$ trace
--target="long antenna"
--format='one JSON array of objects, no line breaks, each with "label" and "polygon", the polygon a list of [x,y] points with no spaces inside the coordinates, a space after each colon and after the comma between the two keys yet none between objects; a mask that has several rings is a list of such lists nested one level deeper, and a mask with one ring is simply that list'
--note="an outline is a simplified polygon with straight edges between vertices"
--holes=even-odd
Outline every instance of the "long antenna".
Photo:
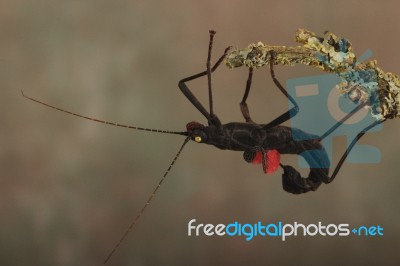
[{"label": "long antenna", "polygon": [[210,67],[211,61],[211,54],[213,43],[214,36],[216,33],[215,31],[211,30],[209,32],[210,36],[209,43],[208,54],[206,66],[207,72],[208,84],[209,96],[209,100],[210,116],[212,117],[214,116],[213,107],[212,89],[211,76],[211,65]]},{"label": "long antenna", "polygon": [[184,141],[182,145],[175,156],[168,168],[150,196],[149,197],[147,201],[144,205],[141,210],[133,220],[118,242],[111,251],[108,256],[104,262],[105,265],[110,259],[114,253],[118,248],[132,229],[134,227],[141,217],[145,210],[152,201],[154,197],[161,185],[164,181],[166,177],[177,160],[181,152],[190,139],[192,137],[188,136]]},{"label": "long antenna", "polygon": [[108,256],[104,262],[105,265],[110,259],[115,252],[139,220],[146,209],[149,206],[158,190],[180,155],[183,149],[188,142],[192,138],[187,131],[183,132],[169,131],[154,129],[144,128],[121,124],[93,118],[75,113],[56,107],[28,96],[21,90],[23,97],[43,105],[47,107],[55,109],[62,112],[82,118],[101,123],[110,125],[138,130],[169,134],[174,134],[183,135],[187,136],[184,141],[177,153],[162,177],[144,205],[141,210],[136,216],[131,223],[118,242],[111,251]]},{"label": "long antenna", "polygon": [[56,107],[46,103],[30,97],[24,94],[25,93],[21,90],[22,96],[30,100],[38,103],[43,105],[57,110],[62,112],[82,118],[93,121],[101,123],[110,125],[115,126],[133,129],[138,130],[168,134],[175,134],[187,136],[189,134],[186,132],[182,132],[170,131],[154,129],[139,127],[128,125],[121,124],[113,122],[102,120],[97,119],[82,115],[69,111]]}]

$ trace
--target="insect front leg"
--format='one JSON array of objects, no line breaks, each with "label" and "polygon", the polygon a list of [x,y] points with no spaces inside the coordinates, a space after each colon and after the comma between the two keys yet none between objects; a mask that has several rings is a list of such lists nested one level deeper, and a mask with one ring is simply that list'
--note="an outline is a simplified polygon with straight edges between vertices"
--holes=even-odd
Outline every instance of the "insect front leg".
[{"label": "insect front leg", "polygon": [[[211,69],[210,66],[210,59],[212,44],[213,36],[216,32],[210,31],[209,51],[208,53],[209,55],[207,61],[207,70],[191,76],[187,77],[183,79],[178,82],[178,86],[182,92],[193,105],[205,116],[209,123],[218,126],[222,125],[217,116],[214,115],[212,111],[212,106],[211,81],[210,74],[216,70],[222,62],[226,56],[231,47],[227,47],[224,52],[224,53],[214,65]],[[194,95],[190,90],[186,84],[186,82],[202,77],[208,75],[209,98],[210,110],[210,114]]]}]

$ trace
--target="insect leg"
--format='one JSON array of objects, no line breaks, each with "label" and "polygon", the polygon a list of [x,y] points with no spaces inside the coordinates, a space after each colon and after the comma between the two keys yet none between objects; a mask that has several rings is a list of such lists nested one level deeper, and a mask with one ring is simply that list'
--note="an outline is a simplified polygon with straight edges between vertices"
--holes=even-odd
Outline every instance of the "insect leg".
[{"label": "insect leg", "polygon": [[[219,125],[221,124],[216,116],[212,113],[207,112],[207,111],[197,98],[195,97],[186,84],[186,82],[199,78],[206,75],[210,76],[210,74],[216,70],[222,62],[227,55],[227,53],[231,47],[227,47],[225,50],[223,55],[217,61],[212,68],[208,68],[208,70],[199,73],[185,78],[178,82],[178,86],[182,92],[193,105],[204,115],[209,122],[213,124]],[[210,40],[209,51],[212,46],[212,38],[213,34],[210,30]],[[209,94],[210,98],[210,106],[212,111],[212,96],[213,95]],[[209,85],[209,93],[211,92],[211,88]]]},{"label": "insect leg", "polygon": [[350,152],[359,139],[368,131],[374,127],[382,123],[387,120],[380,120],[382,121],[377,121],[373,123],[365,128],[359,133],[357,135],[350,144],[349,146],[345,152],[342,156],[337,165],[329,181],[329,183],[332,182],[338,173],[342,165]]},{"label": "insect leg", "polygon": [[321,141],[329,135],[334,131],[347,120],[352,116],[366,105],[367,105],[367,102],[366,102],[359,105],[349,113],[345,116],[339,121],[324,133],[319,139]]},{"label": "insect leg", "polygon": [[299,107],[295,100],[291,97],[275,76],[275,73],[273,68],[274,62],[274,58],[276,57],[276,53],[273,51],[269,51],[270,57],[270,73],[273,80],[275,84],[278,88],[289,100],[294,106],[293,108],[278,117],[263,127],[266,129],[276,126],[288,120],[293,117],[298,113],[299,109]]},{"label": "insect leg", "polygon": [[248,79],[247,79],[245,92],[242,100],[240,103],[240,107],[242,114],[246,121],[251,123],[253,122],[251,118],[250,117],[249,110],[246,101],[248,97],[250,91],[252,80],[253,73],[253,69],[251,66],[249,69]]},{"label": "insect leg", "polygon": [[321,145],[318,139],[305,141],[308,146],[307,149],[311,152],[303,153],[303,156],[310,166],[310,172],[308,178],[301,177],[300,173],[294,168],[288,165],[281,165],[284,171],[282,175],[282,183],[285,191],[295,194],[305,193],[310,191],[314,191],[319,187],[322,182],[328,184],[332,182],[338,173],[345,160],[352,149],[359,139],[368,131],[374,127],[384,122],[385,120],[381,121],[377,121],[366,127],[354,138],[345,152],[339,161],[331,177],[328,176],[329,169],[323,162],[328,160],[325,149]]}]

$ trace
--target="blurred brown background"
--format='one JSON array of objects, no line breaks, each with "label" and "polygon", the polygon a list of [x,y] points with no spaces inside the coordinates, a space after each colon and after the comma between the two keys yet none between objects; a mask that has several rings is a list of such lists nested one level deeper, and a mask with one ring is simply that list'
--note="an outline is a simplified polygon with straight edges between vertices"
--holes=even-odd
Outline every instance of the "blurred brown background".
[{"label": "blurred brown background", "polygon": [[[187,121],[206,121],[189,103],[177,88],[177,80],[203,70],[205,66],[209,29],[216,29],[214,59],[229,45],[243,47],[252,42],[261,40],[269,44],[294,45],[294,31],[302,26],[320,34],[327,30],[350,39],[358,55],[370,48],[382,69],[399,73],[400,25],[398,21],[399,3],[393,1],[191,1],[16,1],[1,0],[0,5],[0,86],[1,90],[0,151],[0,265],[99,265],[144,203],[182,143],[183,137],[146,133],[102,125],[63,114],[26,100],[20,94],[21,88],[29,95],[75,112],[113,121],[153,128],[183,130]],[[361,141],[378,147],[382,154],[382,162],[374,165],[345,164],[334,183],[321,186],[317,192],[296,196],[284,192],[281,187],[281,171],[265,177],[260,168],[244,162],[242,154],[189,143],[157,195],[152,205],[112,259],[110,265],[359,265],[366,264],[395,265],[399,262],[400,226],[399,134],[400,122],[395,120],[385,123],[383,131],[370,134]],[[187,237],[187,224],[193,217],[200,223],[263,222],[346,223],[353,225],[380,225],[384,227],[384,237],[296,237],[284,242],[277,238],[257,238],[249,242],[239,237]],[[242,121],[238,103],[243,93],[247,69],[230,70],[222,66],[213,77],[216,112],[223,122]],[[256,71],[253,90],[249,102],[255,121],[268,122],[287,109],[287,101],[272,84],[266,69]],[[276,67],[278,78],[283,82],[287,79],[321,73],[315,70],[299,66],[294,68]],[[206,79],[189,84],[200,98],[206,100]],[[345,139],[337,138],[334,143],[335,161],[345,148]],[[284,156],[283,162],[297,164],[296,156]]]}]

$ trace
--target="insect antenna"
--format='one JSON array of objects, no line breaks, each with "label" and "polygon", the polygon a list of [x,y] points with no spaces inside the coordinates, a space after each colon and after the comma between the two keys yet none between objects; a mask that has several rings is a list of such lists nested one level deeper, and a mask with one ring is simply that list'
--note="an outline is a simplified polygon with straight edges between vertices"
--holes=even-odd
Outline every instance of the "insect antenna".
[{"label": "insect antenna", "polygon": [[214,116],[213,107],[212,89],[211,76],[211,54],[213,43],[214,36],[216,33],[215,31],[211,30],[209,32],[210,36],[208,53],[207,62],[206,64],[208,84],[209,98],[210,116],[212,117]]},{"label": "insect antenna", "polygon": [[24,94],[25,93],[21,90],[22,96],[30,100],[51,108],[55,109],[62,112],[82,118],[93,121],[109,125],[126,128],[145,131],[160,133],[169,134],[174,134],[188,136],[188,133],[186,132],[169,131],[165,130],[154,129],[139,127],[112,122],[98,119],[82,115],[53,106],[49,104],[30,97]]},{"label": "insect antenna", "polygon": [[148,206],[152,201],[155,195],[168,174],[180,155],[181,152],[190,139],[192,137],[188,136],[185,140],[167,169],[150,196],[140,211],[136,216],[131,223],[118,242],[111,251],[104,262],[104,264],[106,264],[127,236],[129,233],[137,223]]},{"label": "insect antenna", "polygon": [[21,90],[23,97],[43,105],[47,107],[55,109],[62,112],[82,118],[93,121],[114,126],[146,131],[161,133],[170,134],[175,134],[187,136],[184,141],[177,153],[162,177],[153,191],[144,205],[140,211],[133,220],[118,242],[113,248],[109,254],[104,262],[106,264],[133,228],[137,223],[141,217],[148,206],[149,206],[158,190],[180,155],[183,149],[188,142],[191,138],[191,134],[187,131],[183,132],[162,130],[139,127],[121,124],[98,119],[82,115],[56,107],[28,96]]}]

